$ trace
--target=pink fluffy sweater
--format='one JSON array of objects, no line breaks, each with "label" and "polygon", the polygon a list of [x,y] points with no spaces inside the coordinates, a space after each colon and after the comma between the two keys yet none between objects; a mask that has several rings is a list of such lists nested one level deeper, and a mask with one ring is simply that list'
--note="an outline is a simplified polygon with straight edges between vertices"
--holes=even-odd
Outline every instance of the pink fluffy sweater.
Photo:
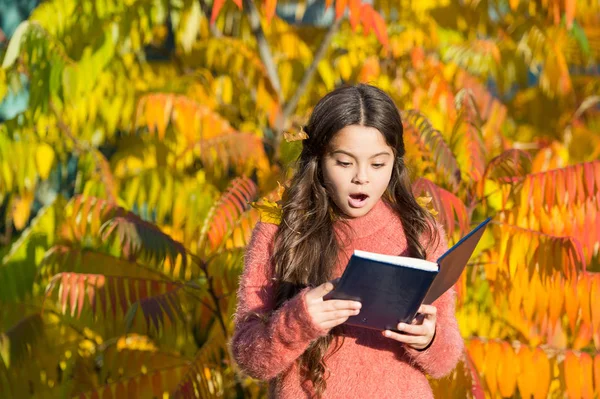
[{"label": "pink fluffy sweater", "polygon": [[[245,265],[239,288],[235,332],[231,342],[232,353],[241,370],[254,378],[270,381],[270,396],[280,398],[304,398],[313,396],[312,383],[301,380],[297,361],[313,340],[327,333],[313,324],[304,302],[305,289],[273,312],[273,266],[270,260],[277,225],[258,223],[253,233],[245,258]],[[428,350],[418,351],[384,336],[378,331],[362,328],[345,326],[345,337],[341,348],[326,359],[328,375],[324,398],[433,398],[426,374],[438,379],[454,369],[463,351],[463,343],[455,316],[455,293],[453,288],[432,304],[437,307],[437,325],[434,339]],[[354,249],[397,255],[406,253],[407,246],[400,219],[382,200],[365,216],[350,220],[350,225],[354,233],[344,244],[334,274],[334,278],[341,275]],[[435,248],[428,248],[428,260],[434,260],[447,249],[446,239],[440,227],[441,243]],[[266,322],[246,315],[252,312],[270,314]]]}]

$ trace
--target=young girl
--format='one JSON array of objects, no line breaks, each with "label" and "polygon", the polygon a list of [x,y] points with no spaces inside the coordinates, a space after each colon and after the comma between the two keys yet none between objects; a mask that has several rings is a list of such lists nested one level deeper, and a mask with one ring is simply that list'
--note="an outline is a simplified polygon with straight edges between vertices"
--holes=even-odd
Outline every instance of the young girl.
[{"label": "young girl", "polygon": [[270,397],[287,398],[432,398],[432,392],[425,374],[439,379],[454,369],[464,349],[455,317],[455,292],[451,289],[431,305],[421,305],[419,322],[397,325],[402,334],[343,325],[349,316],[360,314],[360,302],[344,300],[323,300],[324,296],[334,288],[331,280],[340,277],[353,251],[357,249],[386,254],[411,256],[432,260],[437,259],[447,248],[443,230],[414,199],[404,160],[403,129],[399,113],[391,98],[379,89],[367,84],[335,89],[318,102],[305,130],[309,137],[304,141],[296,172],[283,198],[281,224],[257,223],[247,250],[238,296],[239,303],[235,318],[236,328],[231,344],[233,355],[241,370],[253,377],[270,382]]}]

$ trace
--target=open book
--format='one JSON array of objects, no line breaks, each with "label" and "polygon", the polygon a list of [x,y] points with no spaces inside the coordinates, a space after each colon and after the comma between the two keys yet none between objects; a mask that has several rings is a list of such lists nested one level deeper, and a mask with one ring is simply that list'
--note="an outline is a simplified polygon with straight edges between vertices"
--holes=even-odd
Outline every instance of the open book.
[{"label": "open book", "polygon": [[360,301],[362,305],[360,313],[347,319],[346,324],[382,330],[386,329],[396,331],[397,324],[401,322],[409,323],[414,319],[421,304],[431,304],[456,283],[471,256],[491,218],[487,218],[434,262],[416,258],[378,254],[370,252],[355,250],[343,274],[332,292],[327,295],[324,299],[346,299]]}]

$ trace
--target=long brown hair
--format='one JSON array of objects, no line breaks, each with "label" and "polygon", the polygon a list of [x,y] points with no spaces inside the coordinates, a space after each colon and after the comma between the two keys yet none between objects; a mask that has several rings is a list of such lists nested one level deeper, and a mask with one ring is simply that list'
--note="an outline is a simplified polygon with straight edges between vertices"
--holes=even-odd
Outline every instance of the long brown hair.
[{"label": "long brown hair", "polygon": [[[403,139],[403,128],[399,112],[392,99],[382,90],[370,85],[359,84],[355,86],[344,86],[329,93],[318,102],[305,129],[309,137],[303,141],[303,147],[297,163],[296,171],[282,200],[282,218],[275,240],[273,259],[275,268],[276,300],[276,309],[306,286],[315,287],[331,279],[340,247],[334,229],[334,220],[337,209],[330,198],[322,177],[321,162],[334,135],[343,128],[350,125],[359,125],[377,128],[383,135],[388,145],[394,149],[395,160],[391,179],[383,199],[400,217],[407,240],[409,253],[414,257],[427,258],[419,239],[425,232],[430,240],[434,237],[433,220],[430,214],[418,205],[413,195],[407,169],[404,163],[405,149]],[[300,358],[300,369],[304,377],[312,382],[316,393],[319,398],[326,389],[326,373],[325,354],[340,329],[334,328],[329,334],[314,341]]]}]

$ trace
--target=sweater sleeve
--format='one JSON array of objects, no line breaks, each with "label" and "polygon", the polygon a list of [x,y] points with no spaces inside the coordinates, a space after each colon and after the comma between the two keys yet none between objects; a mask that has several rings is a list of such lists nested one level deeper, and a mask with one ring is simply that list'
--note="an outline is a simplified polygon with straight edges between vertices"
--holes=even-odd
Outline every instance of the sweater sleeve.
[{"label": "sweater sleeve", "polygon": [[235,330],[230,344],[233,356],[241,371],[252,377],[263,380],[272,379],[292,365],[294,361],[300,357],[312,341],[327,332],[314,325],[307,310],[304,298],[309,288],[305,289],[273,312],[274,300],[273,269],[270,261],[275,233],[277,229],[276,225],[259,222],[254,230],[245,256],[243,272],[238,291],[238,305],[235,317]]},{"label": "sweater sleeve", "polygon": [[[433,341],[427,349],[420,351],[407,346],[406,350],[412,361],[433,378],[441,378],[447,375],[455,368],[463,353],[464,349],[464,343],[460,333],[455,315],[455,307],[456,295],[454,287],[439,297],[432,305],[436,307],[437,311],[436,324],[436,331]],[[437,228],[440,239],[437,247],[432,248],[428,248],[428,260],[434,261],[446,251],[448,247],[443,227],[438,224]]]}]

